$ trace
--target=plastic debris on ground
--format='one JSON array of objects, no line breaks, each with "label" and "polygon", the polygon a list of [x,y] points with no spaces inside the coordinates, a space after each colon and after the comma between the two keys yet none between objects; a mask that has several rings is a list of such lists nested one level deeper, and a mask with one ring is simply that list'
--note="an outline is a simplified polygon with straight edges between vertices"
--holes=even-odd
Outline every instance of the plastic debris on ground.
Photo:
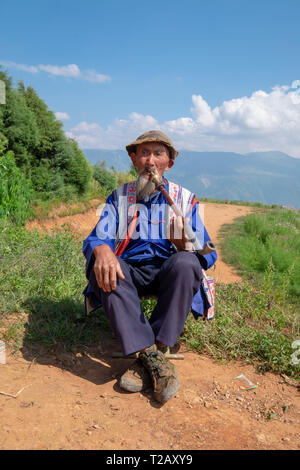
[{"label": "plastic debris on ground", "polygon": [[242,374],[238,376],[233,379],[238,379],[242,380],[245,385],[247,384],[247,386],[241,386],[240,388],[243,390],[251,390],[259,387],[258,386],[258,385],[253,384],[244,374]]}]

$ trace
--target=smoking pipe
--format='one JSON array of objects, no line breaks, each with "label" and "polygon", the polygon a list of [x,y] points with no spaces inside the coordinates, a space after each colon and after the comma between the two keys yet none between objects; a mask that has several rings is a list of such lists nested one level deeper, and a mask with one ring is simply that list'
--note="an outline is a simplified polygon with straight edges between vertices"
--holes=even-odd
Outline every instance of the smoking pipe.
[{"label": "smoking pipe", "polygon": [[[171,198],[165,188],[164,182],[158,173],[156,169],[148,169],[149,177],[154,184],[157,190],[161,191],[161,192],[168,203],[176,215],[182,217],[184,220],[184,215],[180,209],[176,204]],[[191,226],[187,223],[184,224],[184,229],[187,236],[190,240],[193,245],[194,250],[201,255],[205,255],[210,253],[216,250],[215,244],[210,241],[206,242],[206,244],[202,247],[195,235],[195,234]]]}]

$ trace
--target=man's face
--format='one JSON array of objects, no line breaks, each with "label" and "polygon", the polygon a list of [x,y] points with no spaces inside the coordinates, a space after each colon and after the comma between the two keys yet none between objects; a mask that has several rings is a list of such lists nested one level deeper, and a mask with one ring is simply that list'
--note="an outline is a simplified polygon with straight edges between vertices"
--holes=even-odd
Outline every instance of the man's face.
[{"label": "man's face", "polygon": [[130,156],[133,164],[137,169],[139,174],[146,168],[153,169],[154,167],[162,178],[164,172],[169,170],[173,166],[174,160],[169,157],[169,152],[166,146],[160,143],[156,142],[147,142],[137,146],[136,153],[132,153]]}]

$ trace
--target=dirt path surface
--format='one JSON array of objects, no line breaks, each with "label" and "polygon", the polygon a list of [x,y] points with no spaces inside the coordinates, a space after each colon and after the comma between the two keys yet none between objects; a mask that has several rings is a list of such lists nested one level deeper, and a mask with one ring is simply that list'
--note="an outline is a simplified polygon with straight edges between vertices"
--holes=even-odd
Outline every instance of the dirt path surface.
[{"label": "dirt path surface", "polygon": [[[283,376],[256,373],[253,367],[239,362],[219,364],[208,357],[183,350],[186,359],[176,361],[181,387],[176,396],[163,406],[153,400],[151,390],[141,393],[133,394],[122,392],[117,383],[119,377],[128,367],[129,359],[112,359],[111,353],[120,348],[113,338],[102,337],[97,347],[68,353],[58,351],[50,357],[41,352],[35,354],[23,347],[16,355],[8,354],[7,363],[0,366],[0,449],[105,449],[109,450],[162,449],[172,450],[213,449],[300,449],[300,407],[299,384]],[[234,218],[252,211],[249,207],[213,204],[205,204],[205,223],[212,239],[218,243],[218,230],[223,223],[230,223]],[[31,223],[29,228],[39,228],[50,229],[68,222],[74,231],[84,238],[98,220],[94,208],[85,214],[45,221],[41,224]],[[232,282],[240,280],[232,269],[224,263],[219,252],[219,261],[213,274],[217,281]],[[244,382],[236,377],[243,374],[257,387],[246,391]]]}]

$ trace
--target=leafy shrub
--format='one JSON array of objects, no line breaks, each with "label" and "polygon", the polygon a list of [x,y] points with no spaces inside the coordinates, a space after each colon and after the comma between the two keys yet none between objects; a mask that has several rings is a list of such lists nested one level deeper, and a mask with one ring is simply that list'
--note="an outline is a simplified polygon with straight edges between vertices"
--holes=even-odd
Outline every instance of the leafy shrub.
[{"label": "leafy shrub", "polygon": [[16,165],[15,159],[12,151],[8,151],[2,155],[0,153],[0,218],[11,218],[18,224],[24,224],[30,213],[30,204],[32,193],[30,184],[25,178],[20,170]]},{"label": "leafy shrub", "polygon": [[95,180],[99,183],[100,187],[104,189],[107,194],[111,193],[117,186],[117,179],[115,174],[109,170],[107,168],[105,162],[101,162],[94,165],[94,173],[93,175]]},{"label": "leafy shrub", "polygon": [[63,188],[64,184],[64,179],[62,173],[58,172],[55,168],[51,168],[49,160],[42,160],[38,166],[32,168],[31,174],[31,181],[34,188],[36,192],[41,193],[49,193],[57,191]]},{"label": "leafy shrub", "polygon": [[71,158],[66,168],[64,173],[65,183],[73,185],[76,189],[78,194],[84,194],[89,188],[92,176],[92,170],[91,166],[83,153],[79,148],[77,144],[73,139],[69,139],[68,144],[70,151]]},{"label": "leafy shrub", "polygon": [[117,185],[118,187],[121,186],[126,183],[137,179],[138,173],[135,167],[134,167],[132,163],[129,172],[123,173],[125,172],[115,172],[115,173],[117,180]]},{"label": "leafy shrub", "polygon": [[92,175],[92,169],[89,163],[75,141],[71,139],[62,139],[55,143],[55,153],[52,164],[55,168],[56,172],[59,172],[63,177],[64,184],[74,186],[77,195],[81,195],[88,191],[90,186]]}]

